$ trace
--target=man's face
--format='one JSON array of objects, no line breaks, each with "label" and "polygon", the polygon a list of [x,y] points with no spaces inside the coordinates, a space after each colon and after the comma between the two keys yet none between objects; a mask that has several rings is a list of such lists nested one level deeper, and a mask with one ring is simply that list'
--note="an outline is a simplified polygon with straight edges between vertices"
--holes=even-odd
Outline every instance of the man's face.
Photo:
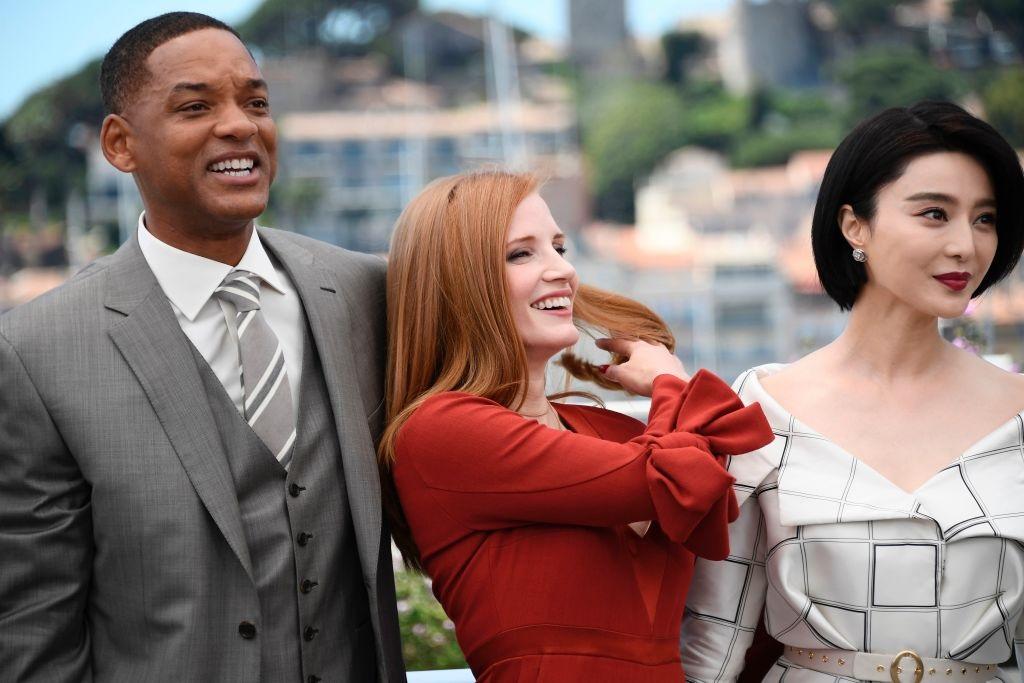
[{"label": "man's face", "polygon": [[147,210],[147,224],[159,223],[178,230],[220,234],[233,232],[264,212],[276,169],[276,128],[270,113],[267,89],[258,68],[242,43],[229,32],[213,28],[194,31],[165,42],[151,53],[145,62],[150,75],[122,114],[131,128],[128,143],[134,165],[133,171]]}]

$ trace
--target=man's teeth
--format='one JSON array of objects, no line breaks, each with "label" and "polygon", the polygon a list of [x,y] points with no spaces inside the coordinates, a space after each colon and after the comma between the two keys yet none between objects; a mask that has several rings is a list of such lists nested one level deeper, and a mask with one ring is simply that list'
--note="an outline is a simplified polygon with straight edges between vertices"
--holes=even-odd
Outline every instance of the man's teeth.
[{"label": "man's teeth", "polygon": [[222,173],[232,176],[238,176],[249,175],[254,165],[254,160],[249,158],[238,158],[223,161],[212,164],[207,168],[211,171]]},{"label": "man's teeth", "polygon": [[541,310],[556,308],[568,308],[571,304],[571,298],[562,296],[564,297],[555,297],[543,300],[537,303],[531,304],[532,307]]}]

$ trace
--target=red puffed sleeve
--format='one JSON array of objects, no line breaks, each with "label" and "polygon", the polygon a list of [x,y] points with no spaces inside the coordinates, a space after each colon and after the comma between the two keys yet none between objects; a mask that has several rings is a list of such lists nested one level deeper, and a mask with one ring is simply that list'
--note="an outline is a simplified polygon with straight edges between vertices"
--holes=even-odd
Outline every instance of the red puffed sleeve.
[{"label": "red puffed sleeve", "polygon": [[732,479],[714,454],[741,453],[754,450],[772,441],[772,433],[758,405],[744,406],[732,390],[713,374],[701,370],[688,383],[668,374],[654,380],[648,428],[625,444],[548,428],[487,399],[453,391],[427,399],[400,430],[396,444],[395,479],[401,498],[413,487],[427,487],[434,501],[455,521],[475,530],[492,530],[532,523],[608,526],[648,519],[656,519],[667,536],[701,555],[721,554],[710,538],[727,549],[725,526],[736,506],[731,494]]}]

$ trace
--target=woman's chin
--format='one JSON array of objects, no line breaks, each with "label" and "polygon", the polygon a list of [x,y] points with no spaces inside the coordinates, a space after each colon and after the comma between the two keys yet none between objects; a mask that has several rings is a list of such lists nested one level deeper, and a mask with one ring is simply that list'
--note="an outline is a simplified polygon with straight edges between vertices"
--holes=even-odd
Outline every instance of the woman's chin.
[{"label": "woman's chin", "polygon": [[954,319],[964,316],[968,311],[970,307],[970,300],[962,302],[951,302],[937,307],[937,310],[932,313],[937,317],[943,319]]},{"label": "woman's chin", "polygon": [[565,338],[548,340],[544,343],[528,344],[526,349],[528,357],[535,358],[543,357],[547,359],[553,358],[565,351],[570,350],[579,340],[579,333],[577,332],[573,335],[566,335]]}]

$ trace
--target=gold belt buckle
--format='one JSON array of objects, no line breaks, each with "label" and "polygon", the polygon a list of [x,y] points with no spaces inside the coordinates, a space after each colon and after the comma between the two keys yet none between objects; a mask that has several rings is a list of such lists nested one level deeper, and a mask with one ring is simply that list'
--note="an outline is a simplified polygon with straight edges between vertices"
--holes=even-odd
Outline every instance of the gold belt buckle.
[{"label": "gold belt buckle", "polygon": [[892,683],[902,683],[899,676],[902,672],[902,668],[898,664],[903,658],[908,657],[913,659],[916,666],[914,683],[921,683],[924,673],[923,660],[914,650],[905,650],[896,654],[889,667],[890,675]]}]

